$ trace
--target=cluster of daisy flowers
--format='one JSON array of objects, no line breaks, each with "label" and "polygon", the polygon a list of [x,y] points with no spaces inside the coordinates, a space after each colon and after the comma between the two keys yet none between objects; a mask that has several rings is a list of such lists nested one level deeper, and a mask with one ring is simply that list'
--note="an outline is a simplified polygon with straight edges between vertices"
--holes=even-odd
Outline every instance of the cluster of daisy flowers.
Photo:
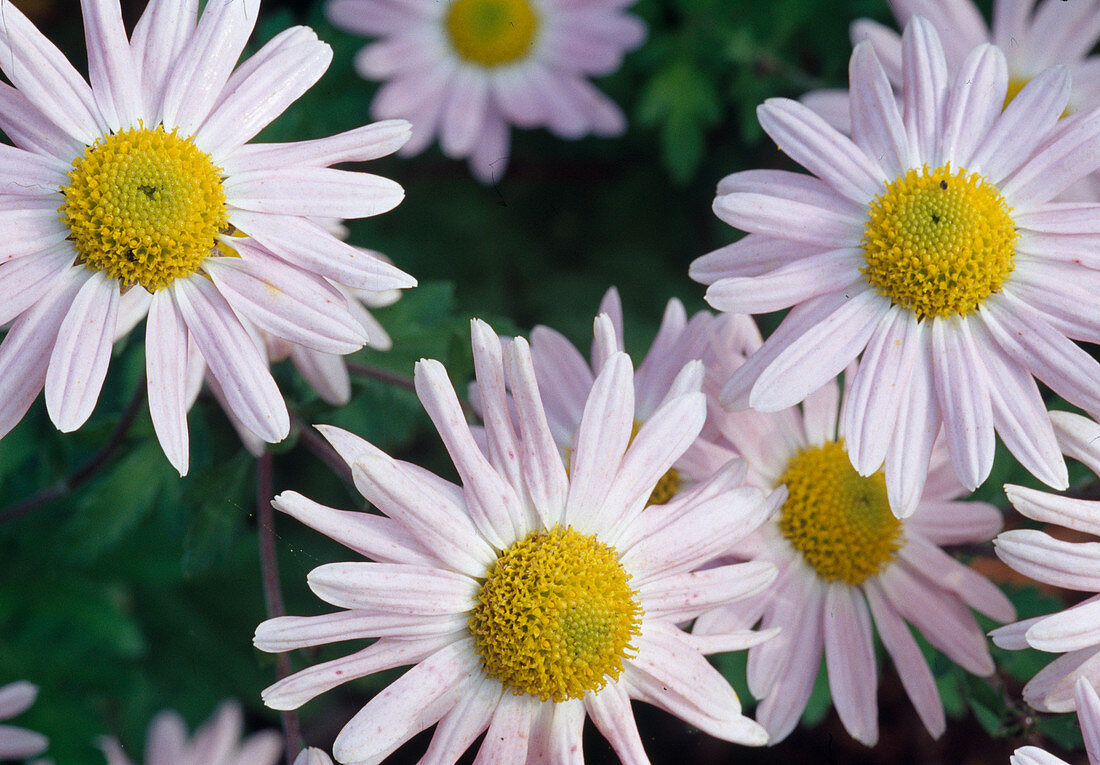
[{"label": "cluster of daisy flowers", "polygon": [[[478,762],[581,762],[587,719],[624,763],[649,761],[631,702],[655,705],[706,734],[749,747],[781,742],[798,726],[822,667],[839,721],[855,741],[873,747],[879,738],[879,654],[887,655],[921,723],[934,738],[946,731],[945,709],[921,641],[976,677],[997,671],[975,613],[996,622],[995,644],[1061,654],[1023,688],[1023,700],[1039,712],[1079,712],[1090,763],[1100,757],[1100,555],[1095,542],[1068,541],[1036,527],[1006,530],[999,508],[965,498],[991,475],[997,438],[1035,479],[1060,492],[1070,487],[1065,455],[1100,472],[1100,365],[1079,343],[1100,343],[1094,296],[1100,288],[1100,59],[1088,55],[1100,37],[1100,3],[999,1],[990,27],[966,0],[895,2],[901,34],[868,21],[855,24],[849,90],[765,101],[759,123],[782,153],[806,170],[744,169],[721,180],[713,211],[745,236],[690,265],[716,314],[669,302],[650,350],[636,367],[626,353],[620,296],[611,289],[597,311],[589,357],[547,326],[512,339],[473,319],[471,417],[440,361],[418,362],[413,386],[453,465],[457,483],[391,455],[343,428],[317,425],[374,511],[331,508],[288,490],[272,505],[366,559],[318,565],[306,583],[333,613],[274,617],[256,627],[254,646],[272,654],[366,639],[366,648],[282,676],[261,694],[268,707],[289,712],[350,681],[409,666],[346,722],[330,747],[338,763],[378,763],[430,727],[425,762],[454,762],[475,747]],[[504,173],[511,127],[543,127],[564,138],[622,133],[624,115],[588,78],[613,72],[646,32],[617,0],[331,0],[326,11],[335,25],[376,37],[355,59],[360,74],[385,81],[371,108],[382,121],[326,138],[283,144],[252,140],[324,74],[332,51],[306,26],[287,29],[238,64],[256,21],[260,0],[151,0],[129,35],[117,0],[81,0],[89,58],[86,80],[9,0],[0,0],[0,130],[0,212],[8,233],[0,247],[0,436],[21,420],[42,390],[51,422],[67,433],[87,422],[100,395],[115,342],[145,322],[145,384],[153,428],[166,457],[182,476],[190,468],[187,414],[205,385],[255,454],[288,435],[291,417],[269,366],[287,358],[327,402],[344,405],[352,390],[343,355],[391,342],[367,308],[386,306],[417,282],[379,253],[345,243],[343,221],[386,213],[404,198],[395,181],[332,166],[422,151],[433,139],[487,183]],[[144,760],[165,765],[330,764],[329,754],[268,730],[242,740],[242,708],[227,701],[193,737],[173,711],[151,721]],[[1045,585],[1092,594],[1062,612],[1018,621],[1014,605],[996,585],[950,552],[990,543],[1007,566]],[[1025,519],[1100,536],[1096,502],[1010,484],[1007,499]],[[754,712],[706,657],[743,650]],[[37,757],[48,745],[40,734],[0,725],[0,757]],[[21,714],[37,692],[23,680],[0,688],[0,718]],[[750,315],[790,310],[765,340]],[[102,739],[107,765],[134,763],[117,739]],[[1038,383],[1085,413],[1049,412]],[[1050,764],[1056,757],[1026,745],[1011,761]]]}]

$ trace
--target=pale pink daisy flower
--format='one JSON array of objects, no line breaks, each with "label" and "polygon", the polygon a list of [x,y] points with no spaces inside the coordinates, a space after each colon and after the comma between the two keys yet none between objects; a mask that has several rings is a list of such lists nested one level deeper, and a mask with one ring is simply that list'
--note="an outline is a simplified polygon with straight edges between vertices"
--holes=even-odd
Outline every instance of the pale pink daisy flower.
[{"label": "pale pink daisy flower", "polygon": [[[1100,700],[1093,686],[1083,677],[1078,677],[1074,688],[1075,702],[1080,728],[1083,735],[1086,752],[1089,765],[1100,765]],[[1017,749],[1010,758],[1010,765],[1069,765],[1062,760],[1035,746],[1028,746]]]},{"label": "pale pink daisy flower", "polygon": [[[755,714],[774,744],[791,733],[804,711],[824,656],[833,703],[846,730],[859,742],[872,747],[878,739],[877,676],[872,624],[892,660],[908,695],[928,731],[937,738],[945,729],[944,712],[933,675],[910,631],[910,623],[934,646],[966,670],[985,677],[995,670],[984,636],[970,608],[1002,622],[1015,618],[1014,606],[996,586],[940,549],[942,545],[985,542],[1002,527],[1001,511],[986,503],[956,501],[964,493],[939,447],[933,453],[933,465],[915,513],[901,520],[891,512],[882,472],[865,477],[856,474],[847,456],[843,419],[837,413],[852,401],[841,402],[837,382],[830,381],[798,406],[768,414],[752,411],[724,413],[714,423],[749,465],[748,478],[767,492],[784,486],[788,497],[777,513],[758,531],[728,552],[736,559],[774,562],[780,570],[776,582],[761,596],[704,614],[695,622],[694,634],[724,633],[760,624],[762,629],[780,628],[779,637],[749,650],[748,688],[761,702]],[[725,362],[736,367],[742,360],[732,353]],[[717,362],[715,368],[723,378],[731,370]]]},{"label": "pale pink daisy flower", "polygon": [[[1063,655],[1039,672],[1024,688],[1024,701],[1043,712],[1064,712],[1074,709],[1074,682],[1077,675],[1086,676],[1095,684],[1100,682],[1100,546],[1095,542],[1072,542],[1056,539],[1046,532],[1033,529],[1015,529],[1000,534],[994,541],[997,554],[1006,564],[1029,578],[1058,587],[1095,594],[1085,600],[1056,614],[1028,619],[993,631],[991,635],[998,646],[1009,649],[1033,648]],[[1100,502],[1062,496],[1009,484],[1003,487],[1014,508],[1028,518],[1100,537]],[[1100,425],[1088,418],[1068,412],[1052,411],[1050,415],[1064,454],[1087,465],[1095,474],[1100,475]]]},{"label": "pale pink daisy flower", "polygon": [[319,749],[314,747],[310,747],[302,751],[294,761],[293,765],[333,765],[332,760],[326,753]]},{"label": "pale pink daisy flower", "polygon": [[412,139],[400,150],[405,156],[419,153],[438,135],[442,152],[452,158],[468,158],[472,173],[483,183],[494,183],[502,177],[509,157],[510,125],[525,128],[544,127],[561,138],[576,139],[585,135],[616,136],[626,129],[626,119],[617,105],[590,83],[589,78],[616,72],[625,53],[641,44],[646,34],[642,21],[624,11],[632,0],[348,0],[331,0],[325,8],[332,23],[348,31],[381,38],[361,50],[354,63],[364,78],[386,81],[373,100],[372,111],[377,119],[406,118],[413,123]]},{"label": "pale pink daisy flower", "polygon": [[[237,701],[226,701],[219,706],[214,715],[189,737],[185,721],[178,713],[168,710],[159,713],[149,725],[144,751],[145,765],[277,765],[283,749],[281,736],[274,730],[261,731],[250,735],[242,740],[243,717],[240,705]],[[119,741],[111,737],[101,737],[98,743],[109,765],[133,765],[133,761],[125,752]]]},{"label": "pale pink daisy flower", "polygon": [[863,354],[844,418],[849,456],[861,476],[884,468],[892,509],[903,517],[917,507],[934,442],[943,424],[954,468],[964,487],[974,489],[990,474],[996,432],[1019,461],[1046,484],[1065,489],[1068,475],[1034,376],[1070,402],[1100,413],[1100,365],[1071,340],[1100,341],[1094,296],[1100,288],[1100,205],[1049,202],[1100,163],[1100,109],[1059,120],[1068,100],[1069,79],[1065,69],[1050,69],[1036,77],[1002,110],[1008,80],[1003,53],[988,44],[975,49],[951,80],[936,31],[919,16],[907,26],[903,40],[904,86],[900,110],[872,45],[858,44],[851,59],[853,138],[845,137],[802,103],[772,98],[757,110],[763,127],[782,149],[814,175],[765,169],[736,173],[720,182],[714,208],[719,217],[750,235],[693,262],[691,276],[710,286],[706,298],[716,309],[757,314],[795,306],[758,352],[732,375],[721,395],[727,407],[779,411],[805,398]]},{"label": "pale pink daisy flower", "polygon": [[743,715],[736,693],[702,655],[748,647],[772,635],[740,629],[702,639],[678,628],[708,608],[762,591],[775,575],[772,564],[753,562],[698,569],[761,523],[784,495],[778,491],[768,503],[760,490],[742,487],[736,463],[665,505],[645,506],[655,484],[694,439],[705,419],[705,400],[698,390],[684,390],[657,408],[631,441],[634,418],[633,370],[625,353],[611,354],[596,377],[582,417],[568,471],[548,426],[527,342],[518,337],[505,347],[483,321],[472,324],[476,377],[485,410],[487,452],[476,442],[441,363],[421,360],[415,374],[417,392],[444,441],[463,484],[459,486],[384,453],[345,431],[323,425],[320,429],[352,468],[357,488],[387,516],[330,509],[289,491],[277,496],[275,506],[374,561],[322,565],[309,574],[309,586],[319,597],[345,610],[317,617],[279,617],[259,625],[254,643],[264,651],[283,651],[352,639],[379,638],[360,652],[298,672],[263,691],[265,703],[276,709],[294,709],[330,688],[393,667],[416,665],[372,699],[343,729],[332,746],[335,759],[344,763],[378,763],[416,732],[437,725],[425,761],[453,762],[485,731],[479,762],[581,761],[581,731],[588,715],[625,763],[648,762],[629,702],[634,698],[659,706],[712,736],[755,746],[766,742],[764,730]]},{"label": "pale pink daisy flower", "polygon": [[360,289],[385,290],[412,286],[416,282],[398,269],[342,243],[310,219],[319,216],[354,218],[382,213],[402,201],[402,187],[381,177],[328,168],[334,163],[372,159],[393,152],[407,140],[410,126],[400,121],[375,124],[329,138],[289,144],[246,144],[313,84],[328,67],[332,51],[307,27],[288,28],[234,70],[257,17],[259,0],[208,3],[199,18],[196,0],[151,0],[128,41],[117,0],[82,0],[91,86],[9,0],[0,0],[0,67],[15,87],[0,83],[0,127],[16,146],[0,145],[0,216],[8,232],[0,251],[0,324],[15,321],[0,348],[0,435],[15,427],[44,385],[49,416],[62,432],[78,428],[90,415],[104,380],[114,338],[147,312],[146,350],[149,402],[154,427],[167,457],[181,474],[188,470],[186,371],[189,348],[204,359],[236,417],[261,440],[275,442],[286,436],[290,424],[285,404],[242,319],[288,341],[333,354],[361,348],[366,338],[343,294],[327,280]]},{"label": "pale pink daisy flower", "polygon": [[[35,756],[45,751],[48,746],[48,739],[40,733],[9,725],[0,725],[0,759],[22,759]],[[24,712],[34,704],[38,691],[37,686],[25,681],[18,681],[0,687],[0,720],[7,720]]]}]

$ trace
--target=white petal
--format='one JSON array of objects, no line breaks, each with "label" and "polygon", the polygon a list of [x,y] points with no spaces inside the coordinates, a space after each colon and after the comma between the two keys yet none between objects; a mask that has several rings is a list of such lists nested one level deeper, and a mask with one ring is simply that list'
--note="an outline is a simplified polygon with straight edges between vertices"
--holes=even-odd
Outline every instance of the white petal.
[{"label": "white petal", "polygon": [[834,705],[846,730],[857,740],[867,746],[875,746],[878,736],[876,692],[878,685],[870,618],[866,603],[858,589],[839,582],[829,584],[826,589],[823,624],[826,662],[830,688]]},{"label": "white petal", "polygon": [[903,76],[902,90],[903,98],[903,119],[911,141],[916,147],[921,161],[934,167],[941,165],[941,150],[940,141],[943,131],[945,102],[947,94],[947,67],[939,37],[931,24],[922,17],[916,17],[906,25],[902,38]]},{"label": "white petal", "polygon": [[312,167],[294,167],[275,170],[261,170],[238,174],[226,179],[223,184],[228,205],[255,212],[297,216],[349,218],[361,218],[377,215],[393,209],[404,199],[404,191],[400,185],[389,179],[367,173]]},{"label": "white petal", "polygon": [[267,144],[261,143],[251,143],[241,147],[223,160],[222,167],[226,175],[291,166],[302,166],[325,167],[344,162],[361,162],[376,159],[393,153],[407,142],[410,136],[411,126],[405,119],[380,121],[324,138],[286,143]]},{"label": "white petal", "polygon": [[590,693],[584,699],[586,708],[595,725],[611,745],[623,765],[649,765],[649,760],[644,750],[627,693],[620,682],[608,684],[596,694]]},{"label": "white petal", "polygon": [[134,126],[145,113],[139,79],[125,30],[118,0],[81,0],[88,55],[89,78],[99,110],[112,131]]},{"label": "white petal", "polygon": [[186,415],[188,409],[186,372],[188,339],[186,328],[174,305],[168,292],[162,290],[152,297],[146,329],[146,370],[150,412],[155,432],[166,456],[182,477],[189,471],[189,441]]}]

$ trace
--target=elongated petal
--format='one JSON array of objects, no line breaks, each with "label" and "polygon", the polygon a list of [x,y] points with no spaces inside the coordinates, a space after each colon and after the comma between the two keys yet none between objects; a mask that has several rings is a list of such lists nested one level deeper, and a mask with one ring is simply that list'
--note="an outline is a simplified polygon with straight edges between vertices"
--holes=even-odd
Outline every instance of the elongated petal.
[{"label": "elongated petal", "polygon": [[150,414],[157,437],[166,456],[182,477],[189,469],[189,438],[187,420],[188,401],[186,372],[188,340],[186,328],[168,292],[160,291],[153,297],[146,326],[146,371]]},{"label": "elongated petal", "polygon": [[826,588],[824,613],[824,644],[829,683],[834,705],[846,730],[857,740],[868,746],[875,746],[878,736],[876,691],[877,679],[870,616],[862,594],[855,589],[837,581]]},{"label": "elongated petal", "polygon": [[649,761],[642,744],[628,696],[621,682],[607,684],[598,694],[588,694],[585,698],[585,706],[595,725],[611,745],[617,755],[624,765],[648,765]]},{"label": "elongated petal", "polygon": [[1033,579],[1064,588],[1092,592],[1100,591],[1100,569],[1096,566],[1100,557],[1100,542],[1068,542],[1055,539],[1043,532],[1031,529],[1017,529],[1001,533],[993,542],[998,556],[1015,570]]},{"label": "elongated petal", "polygon": [[753,596],[763,592],[775,579],[777,570],[773,563],[765,561],[751,561],[698,571],[691,571],[653,580],[641,586],[638,592],[647,616],[678,623],[691,619],[701,613],[734,600]]},{"label": "elongated petal", "polygon": [[992,467],[995,445],[992,408],[989,391],[990,385],[984,365],[975,348],[969,326],[965,320],[958,317],[932,319],[932,356],[936,371],[936,390],[956,473],[960,481],[967,489],[973,490],[984,481]]},{"label": "elongated petal", "polygon": [[457,761],[483,731],[489,726],[494,710],[501,701],[503,689],[499,681],[494,678],[472,677],[466,683],[466,689],[456,695],[456,704],[440,719],[430,744],[421,761],[425,765],[450,765]]},{"label": "elongated petal", "polygon": [[478,585],[472,578],[440,568],[405,564],[369,563],[327,563],[310,572],[307,581],[314,593],[331,604],[346,608],[374,609],[400,614],[416,615],[455,614],[467,611],[473,607]]},{"label": "elongated petal", "polygon": [[117,0],[110,2],[102,0],[80,0],[87,46],[89,75],[96,103],[108,126],[114,131],[136,125],[145,112],[139,80]]},{"label": "elongated petal", "polygon": [[264,213],[299,216],[358,218],[373,216],[392,210],[404,199],[404,189],[394,181],[376,175],[326,168],[298,167],[248,172],[230,177],[223,183],[227,204],[246,210]]}]

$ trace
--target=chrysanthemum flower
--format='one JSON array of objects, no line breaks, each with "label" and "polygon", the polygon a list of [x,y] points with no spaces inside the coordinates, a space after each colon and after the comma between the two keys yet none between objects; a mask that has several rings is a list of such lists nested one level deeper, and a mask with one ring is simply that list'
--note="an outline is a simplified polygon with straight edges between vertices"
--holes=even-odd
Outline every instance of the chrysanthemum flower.
[{"label": "chrysanthemum flower", "polygon": [[759,621],[763,629],[780,628],[778,637],[748,652],[749,691],[761,701],[756,715],[774,743],[791,733],[806,706],[824,656],[833,703],[848,733],[868,747],[878,738],[877,679],[872,623],[923,723],[934,737],[945,729],[944,712],[932,673],[911,633],[910,623],[933,645],[966,670],[983,677],[995,671],[984,636],[969,608],[1003,622],[1015,618],[1014,607],[995,585],[941,550],[941,545],[986,541],[1001,528],[1001,511],[985,503],[955,501],[963,492],[938,448],[933,454],[934,465],[915,513],[901,520],[892,513],[882,472],[860,477],[850,465],[842,422],[838,427],[838,385],[832,380],[796,407],[768,414],[751,411],[728,413],[714,423],[749,464],[749,478],[766,490],[785,487],[788,497],[780,509],[759,531],[729,552],[736,558],[775,562],[780,573],[766,594],[700,616],[692,632],[701,636],[747,628]]},{"label": "chrysanthemum flower", "polygon": [[[257,732],[242,740],[243,717],[240,705],[233,700],[222,703],[211,718],[189,738],[185,721],[176,712],[167,710],[158,714],[149,725],[144,754],[145,765],[276,765],[283,750],[281,735],[272,730]],[[118,740],[103,736],[98,743],[107,760],[107,765],[132,765],[132,760],[126,755]]]},{"label": "chrysanthemum flower", "polygon": [[[1080,728],[1083,735],[1089,765],[1100,765],[1100,698],[1091,684],[1083,677],[1078,677],[1074,690],[1077,711]],[[1017,749],[1010,758],[1010,765],[1069,765],[1062,760],[1037,747],[1029,746]]]},{"label": "chrysanthemum flower", "polygon": [[[1032,618],[991,632],[995,644],[1008,649],[1021,649],[1029,646],[1038,650],[1064,654],[1038,673],[1024,688],[1024,700],[1039,711],[1064,712],[1074,709],[1074,683],[1076,675],[1085,675],[1095,684],[1100,682],[1100,594],[1095,595],[1054,615]],[[1056,539],[1046,532],[1033,529],[1018,529],[1003,532],[994,541],[997,554],[1005,563],[1021,573],[1038,581],[1071,590],[1100,593],[1100,546],[1095,542],[1073,542]],[[1100,537],[1100,502],[1066,497],[1008,484],[1004,490],[1015,509],[1028,518]],[[1051,412],[1060,445],[1066,455],[1081,462],[1100,476],[1100,425],[1085,417],[1067,412]]]},{"label": "chrysanthemum flower", "polygon": [[295,760],[293,765],[333,765],[331,758],[328,755],[318,748],[311,747],[302,751]]},{"label": "chrysanthemum flower", "polygon": [[91,86],[8,0],[0,0],[0,67],[15,87],[0,83],[0,127],[16,146],[0,145],[0,217],[7,233],[0,247],[0,324],[15,321],[0,349],[0,435],[11,430],[43,387],[50,418],[63,432],[78,428],[89,416],[101,390],[117,329],[148,312],[146,339],[149,403],[155,430],[169,460],[183,474],[188,468],[186,369],[189,345],[202,356],[241,423],[263,440],[276,442],[287,435],[290,418],[265,362],[237,315],[284,340],[325,352],[346,353],[361,347],[366,337],[343,296],[329,281],[370,291],[407,287],[416,282],[393,266],[359,252],[329,234],[310,217],[361,217],[385,212],[403,199],[401,186],[380,177],[328,168],[333,163],[371,159],[395,151],[409,136],[407,122],[378,123],[329,138],[290,144],[246,144],[312,85],[327,68],[332,52],[305,26],[283,32],[233,71],[254,25],[260,0],[208,3],[200,19],[189,0],[152,0],[127,41],[117,0],[82,0]]},{"label": "chrysanthemum flower", "polygon": [[[927,18],[940,36],[950,71],[957,71],[973,49],[985,43],[995,44],[1006,56],[1009,83],[1006,99],[1011,100],[1027,82],[1051,66],[1065,65],[1073,81],[1067,112],[1087,111],[1100,103],[1100,56],[1089,55],[1100,40],[1100,2],[1093,0],[1066,2],[1062,0],[996,0],[993,5],[992,24],[987,24],[980,11],[971,0],[887,0],[902,27],[917,15]],[[870,19],[860,19],[852,24],[853,44],[867,40],[873,44],[892,85],[899,90],[903,85],[901,36],[895,31]],[[851,129],[850,106],[847,91],[816,91],[799,99],[846,133]]]},{"label": "chrysanthemum flower", "polygon": [[589,77],[607,75],[617,70],[625,53],[641,44],[646,34],[643,23],[623,10],[633,0],[331,0],[326,9],[332,23],[351,32],[382,38],[364,48],[354,62],[364,78],[385,81],[371,105],[377,119],[405,118],[413,122],[413,136],[400,152],[408,156],[420,152],[438,135],[442,151],[451,158],[468,158],[472,173],[483,183],[494,183],[502,177],[509,157],[510,125],[526,128],[545,127],[561,138],[576,139],[585,135],[616,136],[626,129],[622,110],[589,82]]},{"label": "chrysanthemum flower", "polygon": [[693,262],[691,274],[709,286],[707,301],[723,311],[758,314],[795,306],[761,349],[731,377],[722,394],[727,406],[776,412],[804,399],[863,353],[844,420],[849,456],[860,475],[872,475],[883,465],[892,508],[903,517],[917,507],[934,441],[943,424],[955,471],[966,489],[978,487],[992,468],[996,432],[1026,469],[1051,486],[1066,487],[1067,472],[1033,375],[1070,402],[1100,413],[1100,365],[1070,339],[1100,342],[1094,295],[1100,287],[1100,205],[1056,203],[1048,201],[1100,164],[1100,109],[1059,120],[1068,102],[1069,76],[1062,68],[1037,75],[1002,111],[1008,80],[1003,53],[988,44],[975,49],[951,80],[937,34],[928,22],[918,17],[907,26],[903,40],[904,86],[900,110],[876,53],[868,42],[857,46],[851,60],[853,138],[845,137],[803,104],[772,98],[758,109],[761,124],[782,150],[814,174],[769,170],[736,173],[721,181],[714,207],[719,217],[750,235]]},{"label": "chrysanthemum flower", "polygon": [[[48,739],[41,734],[18,727],[7,725],[0,725],[0,759],[21,759],[35,756],[45,751],[48,746]],[[22,713],[34,704],[38,691],[37,686],[25,681],[18,681],[0,687],[0,721],[9,719]]]},{"label": "chrysanthemum flower", "polygon": [[[377,562],[329,563],[310,572],[309,585],[319,597],[345,610],[323,616],[275,618],[259,625],[254,643],[264,651],[282,651],[351,639],[379,638],[360,652],[301,671],[263,691],[268,706],[290,710],[349,680],[403,665],[416,665],[371,700],[340,732],[332,751],[342,763],[377,763],[418,731],[438,724],[425,758],[433,762],[453,762],[487,729],[479,757],[487,762],[578,761],[585,716],[590,716],[624,762],[647,762],[629,699],[651,702],[709,734],[745,744],[764,744],[764,730],[743,715],[736,694],[702,654],[744,648],[772,634],[740,630],[699,639],[677,628],[707,609],[761,591],[775,574],[773,565],[759,562],[697,569],[760,524],[783,493],[766,503],[760,490],[741,487],[736,464],[663,506],[645,506],[654,486],[696,436],[706,415],[702,393],[688,389],[668,398],[630,440],[634,421],[634,377],[627,355],[615,352],[604,363],[587,399],[568,470],[550,432],[526,341],[518,337],[504,349],[488,324],[473,323],[475,372],[485,411],[487,449],[476,444],[442,364],[426,359],[416,366],[416,389],[455,463],[461,487],[411,464],[395,460],[351,434],[329,426],[320,429],[352,468],[358,489],[387,516],[333,510],[289,491],[276,498],[274,506]],[[505,389],[510,389],[516,414],[513,421]]]}]

